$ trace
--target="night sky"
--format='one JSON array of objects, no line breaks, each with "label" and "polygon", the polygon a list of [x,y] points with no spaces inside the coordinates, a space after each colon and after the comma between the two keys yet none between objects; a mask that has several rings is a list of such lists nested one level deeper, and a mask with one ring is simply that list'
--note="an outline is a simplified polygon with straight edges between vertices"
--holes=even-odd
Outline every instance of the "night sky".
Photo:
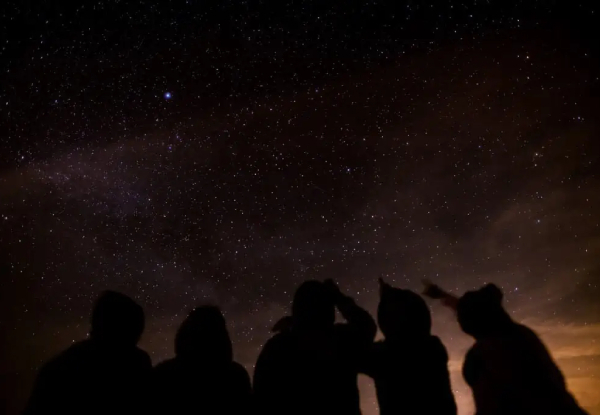
[{"label": "night sky", "polygon": [[[141,344],[156,363],[173,355],[174,331],[196,304],[217,303],[226,313],[237,359],[250,370],[275,321],[288,312],[293,291],[305,278],[335,278],[342,290],[374,313],[378,300],[378,276],[399,287],[421,290],[420,281],[426,277],[457,294],[493,281],[504,289],[506,307],[516,319],[530,325],[546,341],[580,403],[594,415],[600,414],[600,91],[597,19],[600,7],[592,2],[470,0],[441,2],[329,1],[187,1],[164,2],[105,1],[69,5],[65,2],[9,1],[0,5],[0,410],[14,415],[27,397],[36,372],[45,360],[87,334],[90,306],[102,289],[117,289],[135,298],[146,309],[147,325]],[[461,415],[473,413],[470,392],[459,375],[462,359],[471,342],[448,311],[431,303],[435,330],[450,351],[452,379]],[[373,385],[361,378],[364,415],[377,414]]]}]

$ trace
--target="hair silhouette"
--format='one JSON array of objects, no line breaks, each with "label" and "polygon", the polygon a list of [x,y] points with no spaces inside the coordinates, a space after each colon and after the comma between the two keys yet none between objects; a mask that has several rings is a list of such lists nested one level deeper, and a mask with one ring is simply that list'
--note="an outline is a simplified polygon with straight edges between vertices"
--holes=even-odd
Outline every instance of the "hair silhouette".
[{"label": "hair silhouette", "polygon": [[380,279],[380,301],[378,307],[378,323],[380,328],[386,339],[395,339],[402,340],[409,336],[429,336],[431,329],[431,317],[429,309],[424,300],[417,294],[409,290],[394,288]]},{"label": "hair silhouette", "polygon": [[[258,413],[271,415],[278,414],[360,414],[357,378],[361,358],[367,351],[375,336],[376,326],[370,315],[355,304],[351,298],[344,296],[331,280],[324,282],[306,281],[296,291],[292,306],[292,315],[281,319],[273,328],[277,333],[266,343],[257,361],[254,376],[254,387]],[[335,310],[336,306],[346,320],[346,324],[335,324]]]},{"label": "hair silhouette", "polygon": [[193,361],[205,360],[207,364],[214,364],[231,363],[233,356],[232,345],[226,325],[226,322],[219,308],[212,306],[201,306],[193,310],[184,321],[177,332],[175,342],[175,348],[176,356]]},{"label": "hair silhouette", "polygon": [[250,379],[245,369],[233,360],[232,345],[223,315],[217,307],[209,306],[201,306],[193,310],[184,321],[178,330],[175,341],[176,357],[160,364],[154,369],[153,380],[154,411],[158,414],[168,413],[177,414],[199,413],[206,414],[239,414],[251,412],[251,390]]},{"label": "hair silhouette", "polygon": [[98,299],[92,312],[90,338],[108,343],[115,343],[123,346],[132,345],[136,345],[139,340],[144,329],[145,321],[143,309],[130,298],[120,293],[113,291],[105,291]]},{"label": "hair silhouette", "polygon": [[332,293],[324,283],[314,280],[309,280],[301,284],[295,293],[292,306],[292,315],[294,322],[298,327],[317,328],[328,328],[333,326],[335,322],[335,299]]},{"label": "hair silhouette", "polygon": [[502,292],[495,284],[488,284],[479,290],[465,293],[458,301],[456,310],[458,321],[463,331],[477,339],[483,338],[501,330],[510,328],[513,322],[502,306]]},{"label": "hair silhouette", "polygon": [[26,415],[43,414],[103,414],[108,413],[127,414],[141,412],[145,409],[147,382],[151,369],[150,357],[136,346],[144,327],[144,316],[142,308],[129,297],[113,291],[106,291],[98,299],[92,313],[90,335],[88,339],[75,344],[44,365],[40,371],[25,412]]},{"label": "hair silhouette", "polygon": [[374,379],[381,414],[426,414],[455,415],[457,410],[451,388],[448,367],[448,356],[445,348],[439,339],[431,334],[431,318],[429,309],[423,299],[417,294],[411,291],[392,287],[380,279],[380,302],[378,308],[378,323],[386,340],[375,343],[366,356],[363,371]]},{"label": "hair silhouette", "polygon": [[463,376],[472,389],[478,415],[497,414],[521,415],[538,413],[548,415],[580,415],[586,413],[578,405],[566,388],[564,377],[539,337],[530,329],[513,321],[502,305],[502,291],[495,284],[489,284],[479,289],[467,292],[459,299],[430,284],[426,290],[426,294],[443,300],[455,309],[458,321],[464,332],[474,337],[476,341],[472,348],[467,353],[463,367]]}]

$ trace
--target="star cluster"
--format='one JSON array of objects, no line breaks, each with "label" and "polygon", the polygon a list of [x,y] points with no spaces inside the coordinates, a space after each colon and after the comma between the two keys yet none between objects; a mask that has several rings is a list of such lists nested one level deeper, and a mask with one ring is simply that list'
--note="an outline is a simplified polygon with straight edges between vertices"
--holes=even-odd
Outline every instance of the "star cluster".
[{"label": "star cluster", "polygon": [[[600,316],[598,277],[600,251],[598,103],[598,50],[591,40],[597,11],[585,4],[534,1],[516,6],[510,2],[367,2],[207,1],[184,1],[166,5],[105,1],[76,6],[39,4],[3,6],[0,105],[0,291],[1,401],[8,413],[15,413],[26,399],[33,376],[44,360],[87,334],[90,305],[102,289],[117,289],[135,298],[146,309],[147,327],[141,344],[157,363],[173,354],[173,334],[187,312],[199,303],[217,303],[226,313],[237,359],[250,370],[275,320],[287,313],[294,288],[305,279],[334,277],[342,289],[373,313],[378,302],[377,278],[383,276],[393,285],[419,290],[421,278],[429,278],[458,294],[491,281],[504,288],[508,310],[541,333],[561,366],[575,395],[592,414],[600,414]],[[460,363],[470,343],[447,312],[432,304],[435,331],[450,350],[452,379],[461,414],[471,413],[470,393],[460,377]],[[372,384],[361,378],[362,403],[365,415],[377,414]]]}]

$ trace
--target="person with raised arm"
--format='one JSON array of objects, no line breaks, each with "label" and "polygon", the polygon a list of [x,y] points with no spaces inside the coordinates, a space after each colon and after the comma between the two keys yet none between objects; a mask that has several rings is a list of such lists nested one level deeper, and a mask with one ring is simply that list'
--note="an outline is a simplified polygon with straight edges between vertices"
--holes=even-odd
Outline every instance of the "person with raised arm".
[{"label": "person with raised arm", "polygon": [[[258,414],[264,415],[307,415],[360,415],[360,406],[357,379],[360,361],[372,343],[376,333],[376,325],[370,314],[357,305],[353,299],[343,294],[332,280],[323,282],[312,280],[302,283],[294,295],[291,315],[280,320],[274,327],[275,334],[265,345],[258,359],[254,374],[254,391]],[[342,324],[335,324],[335,313],[336,307],[346,321]]]},{"label": "person with raised arm", "polygon": [[425,281],[424,295],[434,299],[442,300],[443,304],[455,311],[460,328],[475,339],[475,343],[467,353],[463,367],[463,375],[472,390],[476,409],[476,415],[528,415],[533,414],[556,415],[584,415],[585,411],[581,409],[566,387],[564,377],[545,346],[536,334],[529,328],[514,321],[502,306],[503,292],[495,284],[488,284],[474,291],[469,291],[460,297],[450,294],[434,284]]}]

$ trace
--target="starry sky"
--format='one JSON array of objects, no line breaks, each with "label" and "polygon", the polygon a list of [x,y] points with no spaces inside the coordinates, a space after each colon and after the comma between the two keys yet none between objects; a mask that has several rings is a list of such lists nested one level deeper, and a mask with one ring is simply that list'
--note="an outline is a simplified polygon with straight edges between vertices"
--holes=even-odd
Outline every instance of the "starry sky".
[{"label": "starry sky", "polygon": [[[306,278],[335,278],[342,290],[371,312],[376,310],[380,275],[396,286],[418,290],[426,277],[457,294],[493,281],[504,289],[506,307],[516,319],[530,325],[546,341],[580,403],[594,415],[600,415],[600,213],[599,59],[596,28],[600,8],[590,2],[534,1],[358,2],[332,1],[187,1],[169,3],[100,1],[69,5],[65,2],[5,2],[0,13],[0,412],[14,414],[24,403],[38,367],[51,356],[87,334],[90,306],[102,289],[117,289],[135,298],[146,309],[147,325],[141,344],[156,363],[173,355],[173,334],[184,317],[196,304],[211,303],[223,307],[233,339],[236,358],[250,371],[274,321],[288,312],[294,288]],[[435,332],[449,349],[452,380],[461,415],[473,413],[470,392],[459,375],[462,359],[471,342],[447,311],[431,303]],[[372,382],[360,378],[364,415],[378,414]]]}]

